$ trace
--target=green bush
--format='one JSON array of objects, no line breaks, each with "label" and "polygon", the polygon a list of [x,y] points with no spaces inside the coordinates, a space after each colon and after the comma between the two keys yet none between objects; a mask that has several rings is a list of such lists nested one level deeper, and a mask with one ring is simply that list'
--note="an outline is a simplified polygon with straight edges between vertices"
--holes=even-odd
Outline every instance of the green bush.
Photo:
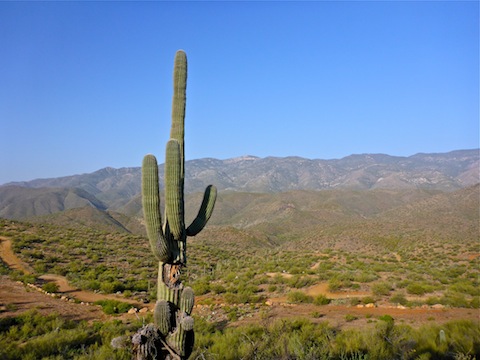
[{"label": "green bush", "polygon": [[296,275],[290,279],[289,280],[288,282],[291,287],[296,288],[301,288],[309,286],[315,283],[315,279],[309,277]]},{"label": "green bush", "polygon": [[287,294],[287,301],[291,303],[310,303],[313,301],[312,297],[307,295],[301,291],[292,291]]},{"label": "green bush", "polygon": [[361,299],[361,300],[363,304],[366,304],[375,303],[375,299],[373,297],[369,296],[366,296]]},{"label": "green bush", "polygon": [[468,306],[475,309],[479,309],[480,307],[480,297],[478,296],[476,296],[472,298],[470,302],[470,306]]},{"label": "green bush", "polygon": [[389,283],[385,282],[380,282],[373,284],[371,287],[371,289],[374,295],[381,296],[385,296],[389,295],[391,290],[391,286]]},{"label": "green bush", "polygon": [[194,282],[191,287],[194,291],[195,295],[203,295],[209,292],[210,291],[210,287],[208,282],[204,281],[196,281],[198,282]]},{"label": "green bush", "polygon": [[426,285],[419,283],[410,283],[406,288],[406,289],[409,294],[416,295],[423,295],[429,291],[428,287]]},{"label": "green bush", "polygon": [[43,290],[49,293],[54,293],[58,292],[59,288],[59,287],[56,283],[52,282],[47,282],[49,283],[45,283],[42,287]]},{"label": "green bush", "polygon": [[93,304],[101,306],[103,311],[108,315],[118,314],[125,313],[132,307],[132,305],[127,303],[115,300],[99,300],[101,301],[97,301]]},{"label": "green bush", "polygon": [[390,298],[390,302],[402,305],[404,306],[408,304],[408,301],[403,293],[396,293]]},{"label": "green bush", "polygon": [[223,285],[216,283],[214,283],[210,285],[210,291],[214,293],[214,294],[218,294],[225,293],[226,291],[225,287]]},{"label": "green bush", "polygon": [[326,305],[330,303],[332,301],[325,296],[323,295],[318,295],[313,299],[313,303],[316,305]]},{"label": "green bush", "polygon": [[350,322],[358,319],[358,317],[354,315],[350,314],[346,314],[345,316],[345,320],[348,322]]},{"label": "green bush", "polygon": [[343,286],[344,285],[342,281],[339,279],[335,277],[332,277],[328,282],[328,290],[334,292],[340,290]]},{"label": "green bush", "polygon": [[270,284],[267,289],[268,289],[269,292],[275,292],[277,289],[278,288],[277,285],[273,284]]},{"label": "green bush", "polygon": [[387,314],[380,316],[379,319],[380,320],[384,321],[388,323],[392,323],[394,322],[394,318],[390,315]]},{"label": "green bush", "polygon": [[445,293],[443,297],[439,300],[441,304],[453,307],[470,307],[470,303],[467,299],[465,295],[461,293],[452,292],[448,291],[450,292]]}]

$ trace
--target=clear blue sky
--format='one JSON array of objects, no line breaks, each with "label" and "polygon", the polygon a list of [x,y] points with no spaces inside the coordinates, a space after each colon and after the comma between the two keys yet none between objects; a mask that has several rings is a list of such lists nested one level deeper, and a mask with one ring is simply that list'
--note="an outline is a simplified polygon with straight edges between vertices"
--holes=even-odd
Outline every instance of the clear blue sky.
[{"label": "clear blue sky", "polygon": [[114,2],[0,2],[0,183],[91,172],[107,166],[118,167],[140,166],[145,153],[154,153],[162,163],[170,126],[173,57],[177,49],[185,49],[189,63],[187,94],[186,139],[186,160],[207,157],[223,159],[249,154],[262,157],[294,155],[314,159],[340,158],[355,153],[383,153],[406,157],[419,152],[442,152],[479,147],[479,2],[471,1],[267,2]]}]

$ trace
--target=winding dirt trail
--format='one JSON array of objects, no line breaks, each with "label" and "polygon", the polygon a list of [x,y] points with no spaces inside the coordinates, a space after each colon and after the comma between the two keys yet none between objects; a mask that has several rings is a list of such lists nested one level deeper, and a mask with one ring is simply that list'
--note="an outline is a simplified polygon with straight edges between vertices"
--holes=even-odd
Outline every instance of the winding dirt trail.
[{"label": "winding dirt trail", "polygon": [[[132,304],[137,307],[141,306],[137,301],[113,295],[101,294],[96,293],[79,289],[71,286],[66,277],[54,274],[46,274],[39,277],[41,279],[48,282],[54,282],[58,285],[59,289],[58,293],[63,294],[68,297],[77,299],[79,301],[87,303],[92,303],[97,301],[110,299],[111,300],[116,300]],[[29,265],[24,263],[21,259],[16,256],[12,249],[12,243],[10,239],[5,237],[0,237],[0,257],[10,268],[21,271],[25,274],[29,274],[33,273],[33,269]]]},{"label": "winding dirt trail", "polygon": [[12,249],[12,243],[10,239],[4,237],[0,237],[0,257],[11,269],[18,270],[26,274],[30,274],[34,271],[31,267],[21,261],[14,253]]},{"label": "winding dirt trail", "polygon": [[52,274],[46,274],[39,277],[40,279],[51,282],[55,282],[59,287],[58,293],[64,294],[83,302],[93,303],[97,301],[110,299],[111,300],[116,300],[132,304],[139,308],[140,304],[137,301],[115,295],[101,294],[96,293],[79,289],[71,286],[67,279],[63,276]]}]

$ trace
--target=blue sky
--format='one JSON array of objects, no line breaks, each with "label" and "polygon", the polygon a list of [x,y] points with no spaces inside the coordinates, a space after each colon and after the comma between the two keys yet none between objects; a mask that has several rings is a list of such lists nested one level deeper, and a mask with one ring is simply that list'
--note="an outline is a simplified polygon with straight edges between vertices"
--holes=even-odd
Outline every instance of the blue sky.
[{"label": "blue sky", "polygon": [[154,153],[162,163],[170,126],[173,57],[177,48],[187,51],[189,66],[187,91],[186,140],[186,160],[207,157],[223,159],[249,154],[259,156],[299,156],[314,159],[332,159],[360,153],[383,153],[406,157],[419,152],[441,152],[479,147],[479,2],[446,1],[242,2],[113,2],[0,2],[0,183],[91,172],[107,166],[118,167],[140,166],[145,153]]}]

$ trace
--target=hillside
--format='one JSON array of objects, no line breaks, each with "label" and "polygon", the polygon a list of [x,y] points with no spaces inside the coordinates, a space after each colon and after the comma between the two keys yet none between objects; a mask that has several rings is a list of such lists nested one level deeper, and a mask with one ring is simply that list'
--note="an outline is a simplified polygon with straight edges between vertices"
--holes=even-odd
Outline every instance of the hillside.
[{"label": "hillside", "polygon": [[[398,157],[380,154],[353,155],[337,160],[313,160],[296,157],[277,158],[273,157],[261,158],[250,156],[224,160],[210,159],[191,160],[186,162],[186,172],[185,189],[186,193],[202,192],[207,185],[215,184],[220,191],[267,193],[284,192],[294,190],[324,190],[339,189],[362,190],[385,189],[417,189],[451,191],[479,183],[479,150],[461,150],[441,154],[419,154],[408,157]],[[99,209],[121,212],[130,216],[137,215],[141,207],[139,201],[141,168],[124,168],[120,169],[106,168],[93,173],[50,179],[40,179],[0,186],[0,216],[7,218],[18,219],[46,214],[83,205],[77,200],[71,201],[71,196],[67,198],[65,193],[78,194],[75,198],[83,198]],[[160,181],[163,182],[163,166],[160,166]]]},{"label": "hillside", "polygon": [[[243,234],[244,239],[246,233],[257,239],[258,246],[266,245],[287,249],[320,250],[333,247],[346,250],[381,251],[401,247],[410,247],[433,240],[474,244],[478,241],[480,230],[480,185],[470,187],[452,192],[443,192],[427,190],[380,190],[360,191],[356,190],[298,191],[272,194],[230,193],[220,193],[216,209],[204,234],[198,236],[208,242],[222,241],[217,235],[220,230],[225,231],[225,227],[230,227]],[[232,237],[230,230],[228,237]]]},{"label": "hillside", "polygon": [[[479,213],[480,185],[451,192],[444,192],[428,190],[387,190],[381,189],[365,191],[357,190],[294,191],[268,194],[225,192],[219,193],[215,211],[206,229],[194,239],[214,246],[221,243],[223,248],[241,250],[257,248],[319,250],[332,247],[349,251],[359,251],[374,252],[413,246],[431,241],[462,242],[473,244],[478,240],[480,217]],[[135,218],[116,212],[84,207],[28,219],[32,222],[54,224],[66,227],[93,229],[109,232],[127,232],[144,235],[145,229],[139,212]],[[201,194],[191,194],[186,197],[187,224],[194,218],[201,200]]]},{"label": "hillside", "polygon": [[75,208],[79,208],[87,206],[102,210],[106,209],[106,206],[92,194],[80,188],[29,188],[11,185],[0,187],[0,217],[14,219],[23,219],[34,216],[40,216]]}]

